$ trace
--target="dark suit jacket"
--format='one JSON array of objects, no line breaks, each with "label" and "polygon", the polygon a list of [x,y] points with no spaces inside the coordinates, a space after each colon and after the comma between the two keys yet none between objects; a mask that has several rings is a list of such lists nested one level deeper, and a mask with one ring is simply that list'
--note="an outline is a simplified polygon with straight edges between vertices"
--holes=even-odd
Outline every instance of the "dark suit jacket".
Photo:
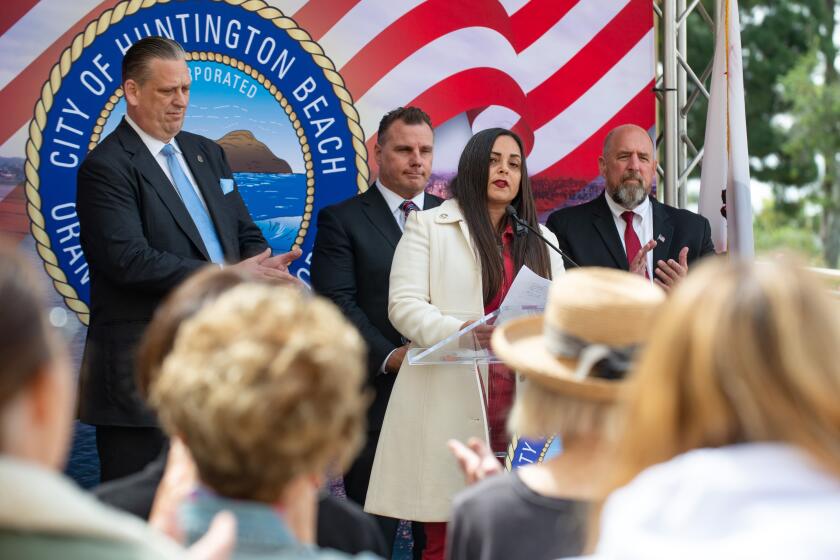
[{"label": "dark suit jacket", "polygon": [[[597,266],[629,270],[629,264],[611,212],[603,194],[590,201],[578,206],[561,209],[551,214],[545,224],[557,237],[559,247],[580,266]],[[706,218],[686,210],[666,206],[650,196],[653,218],[653,239],[658,240],[653,252],[654,267],[658,260],[678,259],[679,251],[684,247],[689,247],[688,258],[689,265],[700,257],[715,253],[711,235],[710,224]]]},{"label": "dark suit jacket", "polygon": [[[192,220],[174,187],[135,131],[124,119],[116,129],[88,154],[78,171],[77,202],[81,244],[90,270],[90,321],[80,377],[79,417],[83,422],[99,425],[134,426],[156,426],[155,418],[137,395],[134,380],[134,349],[161,298],[190,274],[209,262],[207,251]],[[267,244],[248,212],[237,189],[223,195],[219,179],[232,177],[222,148],[209,139],[182,131],[176,139],[200,189],[214,223],[227,261],[235,262],[263,251]]]},{"label": "dark suit jacket", "polygon": [[[377,187],[373,184],[366,192],[335,205],[324,208],[319,213],[311,266],[311,281],[314,289],[334,302],[360,331],[368,346],[368,361],[369,381],[375,392],[375,401],[368,410],[368,430],[378,431],[381,427],[390,394],[396,377],[377,373],[389,353],[402,344],[402,338],[388,320],[388,299],[391,262],[402,232]],[[442,199],[426,193],[424,210],[441,205]]]}]

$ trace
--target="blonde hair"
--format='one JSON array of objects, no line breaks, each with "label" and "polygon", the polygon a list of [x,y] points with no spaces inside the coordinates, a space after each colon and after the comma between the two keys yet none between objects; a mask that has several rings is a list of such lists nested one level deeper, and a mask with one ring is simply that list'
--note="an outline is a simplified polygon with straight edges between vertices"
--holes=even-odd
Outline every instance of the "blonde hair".
[{"label": "blonde hair", "polygon": [[619,446],[614,487],[623,486],[644,469],[692,449],[761,441],[784,442],[806,451],[830,471],[840,476],[840,361],[833,355],[840,339],[836,302],[829,299],[823,287],[806,272],[789,261],[753,263],[715,259],[700,265],[673,294],[654,327],[654,335],[640,358],[631,391],[626,429]]},{"label": "blonde hair", "polygon": [[508,419],[508,432],[520,434],[526,437],[537,438],[555,434],[565,439],[581,436],[594,436],[607,439],[614,437],[618,403],[610,401],[594,401],[561,394],[528,378],[517,390],[516,397]]},{"label": "blonde hair", "polygon": [[182,324],[173,346],[150,390],[150,400],[169,434],[181,436],[194,458],[201,480],[216,492],[232,498],[275,502],[287,484],[301,475],[320,474],[330,465],[345,466],[360,446],[367,398],[362,394],[364,345],[358,333],[333,305],[320,297],[309,297],[294,288],[247,283],[231,288]]}]

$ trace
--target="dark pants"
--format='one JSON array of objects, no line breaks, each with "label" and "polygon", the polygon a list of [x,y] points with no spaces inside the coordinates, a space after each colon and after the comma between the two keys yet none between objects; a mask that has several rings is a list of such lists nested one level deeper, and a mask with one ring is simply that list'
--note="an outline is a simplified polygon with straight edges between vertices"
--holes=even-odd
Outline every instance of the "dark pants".
[{"label": "dark pants", "polygon": [[[369,432],[365,445],[350,468],[344,476],[343,480],[346,493],[348,498],[363,507],[367,493],[380,431]],[[383,535],[389,555],[393,551],[399,520],[388,517],[373,515]],[[425,541],[425,536],[423,530],[423,524],[419,522],[412,522],[412,534],[414,543],[413,552],[413,557],[419,560]]]},{"label": "dark pants", "polygon": [[105,482],[121,478],[138,472],[151,462],[161,453],[166,438],[160,428],[144,427],[96,426],[96,441],[100,464],[100,481]]}]

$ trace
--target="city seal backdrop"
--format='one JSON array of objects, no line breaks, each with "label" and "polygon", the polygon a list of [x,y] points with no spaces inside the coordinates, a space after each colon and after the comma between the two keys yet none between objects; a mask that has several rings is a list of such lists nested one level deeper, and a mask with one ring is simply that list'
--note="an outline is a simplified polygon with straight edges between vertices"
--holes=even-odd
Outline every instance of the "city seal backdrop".
[{"label": "city seal backdrop", "polygon": [[79,225],[75,210],[77,170],[87,152],[116,127],[125,113],[120,71],[122,56],[135,40],[152,35],[166,36],[181,43],[186,50],[192,81],[191,96],[184,129],[216,140],[225,149],[238,186],[252,216],[275,252],[284,252],[299,246],[304,254],[291,268],[303,281],[308,281],[311,250],[314,237],[314,218],[320,208],[366,190],[369,176],[363,132],[352,100],[327,53],[281,11],[262,2],[189,0],[177,2],[128,0],[90,22],[54,64],[36,104],[26,147],[26,205],[38,251],[58,292],[85,325],[88,319],[89,271],[79,243]]}]

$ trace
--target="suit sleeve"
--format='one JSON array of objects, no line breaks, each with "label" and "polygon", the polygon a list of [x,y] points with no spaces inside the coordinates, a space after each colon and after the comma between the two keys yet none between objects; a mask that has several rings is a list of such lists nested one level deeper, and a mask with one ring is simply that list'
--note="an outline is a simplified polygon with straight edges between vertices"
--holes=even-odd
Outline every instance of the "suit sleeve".
[{"label": "suit sleeve", "polygon": [[716,254],[714,243],[711,236],[711,231],[710,224],[707,218],[701,216],[703,229],[701,245],[699,255],[699,257],[703,257]]},{"label": "suit sleeve", "polygon": [[[421,224],[417,211],[408,216],[404,233],[396,249],[390,275],[389,310],[389,318],[394,327],[407,338],[421,347],[429,347],[457,332],[464,321],[449,315],[445,315],[431,302],[430,291],[430,255],[429,228],[436,224]],[[458,266],[459,262],[451,265]]]},{"label": "suit sleeve", "polygon": [[99,159],[88,159],[80,166],[77,185],[77,210],[81,231],[81,241],[87,261],[115,284],[155,293],[166,292],[178,284],[191,273],[208,263],[202,260],[187,258],[155,249],[149,245],[145,235],[136,193],[130,179],[114,167]]},{"label": "suit sleeve", "polygon": [[368,345],[368,371],[373,375],[378,371],[388,354],[396,348],[370,321],[365,313],[357,304],[356,268],[353,248],[348,235],[340,220],[329,207],[319,211],[316,237],[313,250],[311,268],[311,283],[316,292],[328,298],[340,308],[344,314],[357,328]]},{"label": "suit sleeve", "polygon": [[[259,228],[254,222],[239,192],[238,186],[235,187],[235,195],[228,195],[237,197],[233,202],[236,206],[238,230],[237,232],[239,244],[240,256],[243,259],[256,255],[264,251],[268,245]],[[222,176],[228,178],[232,178],[232,173],[224,151],[221,147],[214,143],[220,153],[222,165]]]},{"label": "suit sleeve", "polygon": [[[545,227],[556,237],[557,245],[564,254],[568,255],[572,259],[577,260],[573,254],[567,238],[568,220],[563,218],[561,211],[556,211],[551,214],[546,222]],[[552,268],[555,266],[552,261]],[[554,253],[552,250],[550,253]]]}]

